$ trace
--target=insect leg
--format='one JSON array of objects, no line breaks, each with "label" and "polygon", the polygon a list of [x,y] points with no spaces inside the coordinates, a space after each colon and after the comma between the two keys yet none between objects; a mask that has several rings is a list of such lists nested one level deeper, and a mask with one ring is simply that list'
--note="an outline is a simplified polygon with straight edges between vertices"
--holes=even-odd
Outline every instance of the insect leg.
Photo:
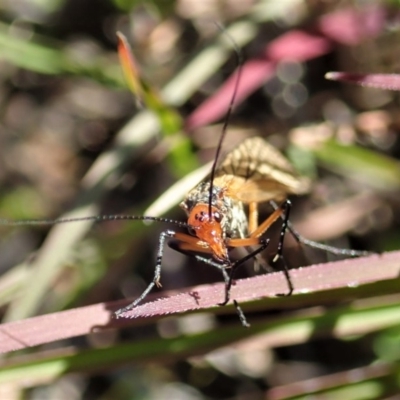
[{"label": "insect leg", "polygon": [[[229,264],[222,264],[207,258],[200,256],[196,255],[195,258],[199,261],[212,266],[220,270],[223,276],[225,284],[225,288],[232,286],[230,280],[231,282],[230,276],[227,272],[227,269],[230,268],[235,265],[235,263],[231,265]],[[218,304],[218,305],[222,306],[226,305],[229,300],[229,297],[228,300]]]},{"label": "insect leg", "polygon": [[[220,264],[210,259],[205,258],[200,256],[194,256],[197,260],[207,264],[215,267],[221,271],[224,279],[225,285],[225,297],[226,301],[217,305],[224,306],[228,303],[229,299],[229,294],[230,288],[232,284],[230,275],[228,275],[227,270],[230,266],[226,264]],[[248,323],[243,311],[237,301],[233,300],[234,305],[238,316],[241,323],[243,327],[250,327],[250,324]],[[228,289],[228,295],[226,294]],[[246,260],[248,259],[246,255]]]},{"label": "insect leg", "polygon": [[[205,248],[199,245],[198,239],[188,235],[180,233],[178,233],[173,237],[178,239],[179,243],[171,247],[178,251],[184,252],[201,251],[199,252],[213,253],[209,248]],[[204,256],[195,255],[194,257],[199,261],[214,267],[220,270],[223,276],[225,284],[225,288],[231,286],[230,277],[227,272],[227,269],[231,267],[231,263],[223,263],[217,262],[209,258],[203,257]],[[245,316],[241,308],[236,300],[234,300],[234,305],[241,323],[245,328],[250,326],[247,321]],[[246,257],[242,262],[246,261],[250,257]],[[222,305],[226,305],[227,301],[222,304]]]},{"label": "insect leg", "polygon": [[250,202],[249,205],[249,214],[248,218],[249,222],[248,228],[249,232],[252,232],[256,230],[258,225],[258,204],[255,202]]},{"label": "insect leg", "polygon": [[[320,249],[321,250],[326,251],[332,254],[339,255],[354,257],[367,256],[373,254],[372,252],[349,249],[339,248],[321,243],[304,238],[299,232],[297,232],[290,221],[287,221],[287,228],[298,243],[303,244],[312,248]],[[281,207],[273,201],[270,201],[270,203],[275,210],[279,209]],[[283,219],[286,217],[282,216],[281,218]]]},{"label": "insect leg", "polygon": [[238,260],[232,264],[231,268],[231,272],[229,276],[229,279],[225,287],[225,300],[221,303],[218,305],[223,306],[225,305],[229,302],[230,298],[230,292],[234,277],[235,274],[238,268],[244,263],[250,259],[254,258],[255,256],[265,250],[268,245],[270,241],[271,240],[264,238],[260,238],[259,241],[260,247],[255,250],[239,260]]},{"label": "insect leg", "polygon": [[278,259],[281,259],[283,264],[283,272],[288,283],[289,291],[287,294],[278,294],[281,296],[290,296],[294,290],[287,266],[282,254],[284,239],[286,233],[291,205],[291,201],[287,200],[284,203],[277,207],[273,213],[251,233],[249,238],[237,239],[232,239],[228,242],[228,246],[232,247],[249,246],[259,244],[260,236],[266,232],[272,224],[280,218],[283,220],[277,251],[272,263],[276,263]]},{"label": "insect leg", "polygon": [[[284,206],[283,208],[282,206],[278,208],[262,223],[253,231],[250,232],[250,236],[249,239],[254,239],[258,238],[262,235],[269,229],[271,225],[281,217],[284,212]],[[235,244],[228,243],[230,244],[228,245],[235,246],[236,248]],[[242,240],[246,240],[244,239],[238,239],[238,241]],[[230,241],[233,242],[234,240]]]},{"label": "insect leg", "polygon": [[163,253],[163,249],[166,238],[171,238],[175,237],[176,233],[172,230],[168,230],[161,233],[159,239],[159,244],[157,254],[154,276],[152,281],[138,298],[133,302],[127,306],[116,311],[115,315],[117,318],[121,316],[126,312],[129,311],[138,305],[148,294],[154,287],[154,286],[161,287],[160,281],[161,273],[161,269]]},{"label": "insect leg", "polygon": [[207,258],[197,255],[195,255],[195,258],[199,261],[212,266],[220,270],[224,276],[224,271],[226,274],[226,269],[229,268],[230,268],[230,264],[226,263],[219,263],[211,259]]},{"label": "insect leg", "polygon": [[[225,268],[223,274],[225,282],[225,301],[219,304],[221,306],[225,306],[229,302],[230,298],[230,292],[235,272],[239,266],[248,260],[254,257],[262,251],[267,247],[269,243],[269,239],[260,239],[261,246],[257,249],[251,253],[239,260],[232,264],[231,272],[228,278]],[[250,327],[250,324],[248,323],[244,313],[237,300],[233,300],[234,305],[242,326],[246,327]]]},{"label": "insect leg", "polygon": [[278,296],[290,296],[293,292],[294,288],[289,272],[289,270],[283,256],[283,247],[285,235],[288,227],[290,211],[291,209],[291,202],[287,199],[284,203],[280,205],[280,208],[283,212],[283,216],[281,213],[281,217],[283,221],[281,229],[277,252],[272,262],[276,263],[279,258],[282,262],[283,266],[283,271],[288,284],[289,292],[285,294],[278,294]]}]

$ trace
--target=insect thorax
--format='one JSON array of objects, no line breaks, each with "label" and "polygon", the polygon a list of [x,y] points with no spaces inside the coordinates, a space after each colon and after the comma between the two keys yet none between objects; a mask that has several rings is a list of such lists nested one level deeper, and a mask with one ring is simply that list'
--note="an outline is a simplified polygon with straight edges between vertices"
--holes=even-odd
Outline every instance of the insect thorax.
[{"label": "insect thorax", "polygon": [[[248,236],[248,223],[243,204],[241,201],[234,199],[226,194],[226,189],[217,186],[213,186],[212,201],[212,206],[216,208],[223,217],[221,222],[224,238],[243,238]],[[189,192],[179,206],[189,215],[192,210],[196,205],[209,203],[210,182],[202,182]]]}]

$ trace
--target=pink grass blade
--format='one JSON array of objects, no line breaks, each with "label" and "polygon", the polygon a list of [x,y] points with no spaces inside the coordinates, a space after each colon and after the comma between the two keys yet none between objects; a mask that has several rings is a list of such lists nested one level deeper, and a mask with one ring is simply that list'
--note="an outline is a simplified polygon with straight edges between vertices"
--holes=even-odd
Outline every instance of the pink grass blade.
[{"label": "pink grass blade", "polygon": [[359,44],[367,39],[375,37],[381,33],[386,23],[385,18],[386,13],[383,5],[371,4],[360,8],[351,7],[340,9],[338,11],[326,14],[321,17],[317,24],[319,31],[325,35],[329,39],[347,46],[354,46]]},{"label": "pink grass blade", "polygon": [[[366,257],[332,262],[291,270],[291,276],[295,289],[293,294],[306,293],[348,287],[353,287],[381,280],[398,278],[400,270],[400,251],[378,255],[374,255]],[[166,315],[171,313],[191,311],[212,307],[224,300],[224,289],[222,284],[194,287],[190,292],[183,293],[167,298],[160,299],[138,306],[122,315],[127,318],[152,317]],[[240,303],[267,297],[273,297],[280,293],[287,291],[287,283],[281,273],[270,273],[272,274],[258,276],[237,281],[236,285],[232,286],[231,297]]]},{"label": "pink grass blade", "polygon": [[[150,301],[126,313],[126,318],[115,319],[114,312],[125,305],[129,304],[130,300],[108,303],[101,303],[93,305],[3,324],[0,328],[0,352],[7,352],[53,342],[64,339],[88,334],[94,331],[112,328],[119,328],[125,325],[138,324],[151,317],[159,317],[189,311],[207,309],[222,301],[224,294],[224,287],[222,283],[210,285],[204,285],[184,290],[178,294],[155,300],[155,294],[149,296]],[[321,304],[325,295],[324,291],[341,288],[348,288],[351,296],[351,288],[378,281],[394,279],[398,279],[400,267],[400,251],[383,254],[326,263],[298,269],[290,271],[296,288],[295,293],[303,293],[322,292],[317,304]],[[232,297],[242,303],[260,298],[271,297],[276,307],[276,302],[289,302],[298,306],[302,305],[303,301],[301,297],[293,296],[288,298],[276,297],[277,293],[282,293],[287,289],[285,280],[281,273],[273,273],[236,281],[232,288]],[[374,294],[368,291],[368,295]]]},{"label": "pink grass blade", "polygon": [[358,85],[380,89],[398,91],[400,90],[400,74],[362,74],[358,73],[338,72],[328,72],[325,76],[326,79],[336,81],[358,84]]},{"label": "pink grass blade", "polygon": [[[236,104],[240,104],[251,94],[273,77],[278,63],[286,61],[299,62],[303,62],[323,55],[330,51],[331,46],[329,41],[322,37],[314,35],[298,30],[294,30],[279,37],[265,46],[259,57],[247,61],[243,66],[236,99]],[[211,123],[221,118],[226,114],[232,94],[236,77],[237,71],[235,71],[213,96],[202,103],[187,119],[185,125],[187,130],[192,130]]]}]

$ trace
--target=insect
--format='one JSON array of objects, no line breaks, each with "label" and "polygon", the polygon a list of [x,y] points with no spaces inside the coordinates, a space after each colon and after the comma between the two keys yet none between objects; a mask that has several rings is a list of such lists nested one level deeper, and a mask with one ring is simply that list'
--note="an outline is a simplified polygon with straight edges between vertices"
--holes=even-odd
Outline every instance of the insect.
[{"label": "insect", "polygon": [[[210,174],[187,194],[179,206],[187,213],[189,235],[168,231],[160,236],[159,258],[165,236],[178,240],[171,243],[171,247],[183,252],[193,252],[211,254],[213,259],[197,256],[198,260],[220,269],[225,281],[225,300],[219,305],[226,305],[230,299],[230,289],[237,268],[247,260],[255,257],[269,245],[269,239],[262,236],[281,217],[282,224],[278,246],[273,262],[279,259],[283,262],[283,271],[289,287],[287,295],[291,295],[294,289],[288,270],[282,255],[285,234],[288,229],[298,242],[336,254],[355,256],[365,255],[365,252],[337,248],[305,239],[294,230],[289,221],[291,204],[287,197],[292,194],[299,195],[307,193],[311,186],[310,180],[299,175],[290,163],[279,151],[262,139],[256,137],[248,139],[226,156],[220,166],[218,162],[223,142],[227,133],[228,122],[234,105],[241,72],[240,50],[236,49],[239,68],[233,92],[218,144],[214,161]],[[116,313],[122,314],[135,307],[155,285],[159,286],[160,266],[158,260],[153,281],[137,300]],[[276,210],[259,225],[258,220],[258,203],[270,202]],[[256,250],[250,251],[248,255],[234,262],[230,259],[229,250],[236,247],[249,247],[259,246]],[[233,301],[243,326],[248,326],[245,316],[236,301]],[[279,206],[275,201],[283,201]],[[245,204],[248,208],[248,213],[245,212]]]},{"label": "insect", "polygon": [[[225,284],[225,298],[221,305],[225,305],[230,299],[230,289],[236,270],[246,261],[256,256],[268,246],[269,241],[264,234],[275,221],[282,219],[281,233],[275,259],[282,258],[283,239],[288,228],[300,242],[310,245],[314,243],[301,238],[293,229],[289,223],[290,203],[287,199],[288,194],[305,194],[310,188],[310,181],[298,174],[282,154],[261,138],[249,138],[236,149],[229,153],[219,166],[219,158],[223,142],[227,132],[227,126],[235,99],[240,74],[238,74],[236,84],[222,131],[210,175],[187,194],[181,205],[189,218],[186,223],[159,217],[126,215],[104,215],[50,220],[18,221],[0,220],[1,224],[7,225],[46,224],[55,224],[89,220],[99,222],[109,220],[147,220],[164,222],[188,229],[189,233],[177,232],[171,229],[166,230],[160,234],[153,280],[134,302],[116,312],[116,317],[123,317],[125,313],[137,306],[155,286],[160,286],[162,260],[164,245],[167,240],[172,239],[172,246],[181,251],[201,253],[195,257],[200,261],[215,267],[221,271]],[[276,200],[282,202],[268,218],[259,225],[258,220],[258,203]],[[240,260],[232,261],[229,252],[233,247],[258,247]],[[293,287],[288,270],[284,263],[284,272],[289,288],[288,295],[292,293]],[[234,302],[243,325],[248,326],[245,316],[236,302]],[[316,244],[313,246],[329,250],[329,246]]]},{"label": "insect", "polygon": [[[225,301],[220,305],[225,305],[229,300],[229,293],[235,269],[247,260],[253,257],[267,247],[269,240],[261,237],[272,224],[285,214],[278,253],[280,257],[291,203],[287,200],[270,215],[262,224],[258,225],[258,203],[265,201],[286,199],[289,194],[304,194],[310,189],[310,182],[307,178],[301,177],[282,154],[260,137],[254,137],[244,141],[241,145],[229,154],[217,169],[215,161],[210,175],[192,189],[185,197],[180,206],[187,213],[189,234],[167,230],[161,233],[156,266],[153,280],[139,298],[129,305],[117,312],[117,316],[121,316],[139,304],[155,286],[160,286],[162,251],[165,240],[169,238],[174,240],[172,247],[183,252],[203,253],[212,255],[213,259],[197,256],[198,260],[211,265],[221,270],[226,284]],[[229,254],[230,248],[260,246],[235,263],[231,261]],[[288,271],[285,267],[285,273],[289,286],[288,294],[292,294],[293,288]],[[248,326],[245,317],[235,302],[242,324]],[[249,218],[246,213],[245,205],[249,205]]]},{"label": "insect", "polygon": [[[285,157],[276,149],[260,137],[254,137],[246,140],[228,155],[219,167],[212,171],[210,175],[187,194],[181,205],[188,216],[188,222],[194,235],[200,239],[202,248],[195,244],[193,250],[208,252],[228,267],[231,267],[228,252],[228,248],[254,246],[259,245],[264,246],[262,236],[275,221],[285,213],[280,248],[283,244],[283,237],[285,233],[290,206],[290,202],[286,199],[289,194],[304,194],[308,192],[311,186],[308,178],[300,176]],[[269,200],[286,201],[262,223],[258,225],[258,204]],[[289,294],[294,291],[288,273]],[[180,249],[190,249],[191,245],[180,245]],[[247,204],[249,213],[244,210]],[[228,291],[225,303],[229,300]]]},{"label": "insect", "polygon": [[[300,177],[284,156],[261,138],[252,138],[247,140],[235,150],[228,154],[222,164],[218,163],[223,142],[227,132],[228,123],[235,100],[241,69],[239,68],[232,97],[220,138],[210,175],[187,194],[180,205],[187,215],[189,235],[171,230],[161,232],[154,276],[152,281],[139,298],[125,308],[117,311],[116,315],[121,316],[139,304],[155,286],[160,286],[161,263],[165,239],[173,239],[171,245],[177,250],[184,252],[206,253],[212,255],[213,259],[196,255],[198,260],[218,268],[222,273],[226,285],[224,305],[229,301],[230,289],[235,271],[246,260],[255,256],[268,246],[269,240],[261,237],[277,219],[284,215],[277,256],[282,258],[283,241],[287,226],[290,208],[290,202],[286,199],[289,194],[303,194],[310,190],[310,181],[306,178]],[[270,216],[258,227],[258,203],[273,200],[284,200],[286,201]],[[135,69],[132,55],[125,39],[119,34],[122,63],[127,71]],[[235,247],[258,246],[260,247],[236,262],[230,261],[229,250]],[[284,271],[289,287],[289,294],[293,293],[293,286],[287,269],[284,263]],[[247,321],[236,302],[234,302],[243,325],[247,326]],[[245,213],[244,203],[249,206],[249,219]]]}]

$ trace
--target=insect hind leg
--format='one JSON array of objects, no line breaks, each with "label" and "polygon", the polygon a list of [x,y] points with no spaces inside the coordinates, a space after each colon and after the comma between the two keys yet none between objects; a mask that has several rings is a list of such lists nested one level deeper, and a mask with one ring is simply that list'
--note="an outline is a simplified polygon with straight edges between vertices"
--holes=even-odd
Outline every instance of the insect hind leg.
[{"label": "insect hind leg", "polygon": [[[306,238],[301,235],[293,226],[291,222],[287,219],[287,229],[293,237],[299,244],[303,244],[309,247],[325,251],[332,254],[353,257],[357,257],[366,256],[374,254],[373,252],[358,250],[351,249],[339,248],[314,241]],[[276,210],[281,207],[274,201],[270,201],[271,206]],[[286,218],[282,216],[281,218]]]},{"label": "insect hind leg", "polygon": [[138,298],[127,306],[120,309],[115,312],[115,316],[118,318],[122,316],[125,313],[135,308],[138,304],[142,302],[143,300],[149,293],[154,287],[154,286],[161,287],[160,279],[161,277],[161,271],[163,252],[165,241],[168,238],[173,238],[177,235],[173,230],[168,230],[160,233],[156,262],[153,279],[151,283],[147,287]]}]

